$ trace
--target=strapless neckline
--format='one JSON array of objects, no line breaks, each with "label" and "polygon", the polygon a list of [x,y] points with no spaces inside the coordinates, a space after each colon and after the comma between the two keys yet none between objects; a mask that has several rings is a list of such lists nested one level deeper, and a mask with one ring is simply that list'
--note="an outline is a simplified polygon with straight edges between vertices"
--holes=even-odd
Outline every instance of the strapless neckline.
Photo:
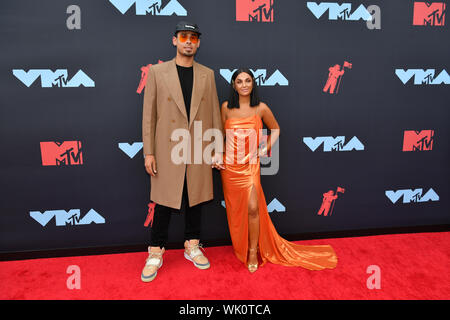
[{"label": "strapless neckline", "polygon": [[258,117],[258,118],[260,117],[256,114],[253,115],[248,117],[236,118],[230,118],[225,120],[225,122],[231,120],[235,121],[249,119],[249,118]]}]

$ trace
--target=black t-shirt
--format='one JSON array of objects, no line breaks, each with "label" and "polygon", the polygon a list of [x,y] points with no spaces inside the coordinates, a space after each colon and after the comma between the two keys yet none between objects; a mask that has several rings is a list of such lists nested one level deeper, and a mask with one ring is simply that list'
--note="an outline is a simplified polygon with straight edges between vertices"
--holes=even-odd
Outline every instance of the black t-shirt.
[{"label": "black t-shirt", "polygon": [[192,94],[193,82],[193,67],[184,67],[177,65],[177,69],[180,83],[185,103],[188,120],[189,122],[190,110],[191,98]]}]

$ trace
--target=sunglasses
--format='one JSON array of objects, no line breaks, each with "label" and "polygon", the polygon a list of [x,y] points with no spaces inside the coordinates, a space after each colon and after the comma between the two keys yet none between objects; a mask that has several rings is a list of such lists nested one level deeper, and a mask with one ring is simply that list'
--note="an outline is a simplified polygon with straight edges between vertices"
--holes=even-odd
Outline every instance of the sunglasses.
[{"label": "sunglasses", "polygon": [[189,37],[191,43],[195,44],[198,43],[199,38],[198,35],[194,35],[194,34],[189,35],[184,33],[179,33],[178,36],[179,41],[183,43],[187,41]]}]

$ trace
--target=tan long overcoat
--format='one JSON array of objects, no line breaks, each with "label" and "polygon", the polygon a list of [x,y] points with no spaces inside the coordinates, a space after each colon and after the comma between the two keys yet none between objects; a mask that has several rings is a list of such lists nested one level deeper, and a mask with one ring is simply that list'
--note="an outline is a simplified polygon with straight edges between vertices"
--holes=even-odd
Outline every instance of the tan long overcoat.
[{"label": "tan long overcoat", "polygon": [[[177,71],[175,59],[159,64],[152,65],[149,69],[144,94],[142,131],[143,139],[143,150],[145,155],[155,155],[157,170],[156,176],[151,178],[151,186],[150,199],[158,204],[177,209],[180,209],[185,173],[186,173],[188,197],[190,206],[213,199],[213,184],[211,164],[206,163],[203,159],[203,152],[206,146],[210,145],[212,141],[203,141],[203,133],[210,128],[216,128],[223,132],[220,110],[213,70],[194,61],[193,66],[193,87],[189,121],[186,113],[186,109]],[[181,147],[182,140],[173,141],[172,134],[176,129],[184,129],[190,133],[191,141],[190,145],[191,157],[190,161],[175,164],[171,157],[172,149]],[[194,147],[198,150],[201,145],[202,155],[201,164],[194,164]],[[194,141],[194,121],[202,121],[196,125],[197,133]],[[199,134],[199,124],[201,124],[201,134]]]}]

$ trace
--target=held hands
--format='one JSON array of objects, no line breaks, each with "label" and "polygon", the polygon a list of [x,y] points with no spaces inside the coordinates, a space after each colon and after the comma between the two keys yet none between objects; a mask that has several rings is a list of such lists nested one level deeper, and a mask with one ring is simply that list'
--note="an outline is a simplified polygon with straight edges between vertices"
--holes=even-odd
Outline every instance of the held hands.
[{"label": "held hands", "polygon": [[223,154],[221,153],[215,153],[213,157],[211,162],[212,164],[212,168],[215,168],[219,170],[225,169],[225,167],[223,165]]},{"label": "held hands", "polygon": [[[156,167],[156,161],[154,156],[152,155],[146,155],[145,158],[145,168],[147,172],[148,173],[152,176],[156,176],[157,172]],[[222,163],[222,154],[218,153],[217,153],[213,156],[212,161],[212,168],[215,168],[220,170],[225,168]]]}]

